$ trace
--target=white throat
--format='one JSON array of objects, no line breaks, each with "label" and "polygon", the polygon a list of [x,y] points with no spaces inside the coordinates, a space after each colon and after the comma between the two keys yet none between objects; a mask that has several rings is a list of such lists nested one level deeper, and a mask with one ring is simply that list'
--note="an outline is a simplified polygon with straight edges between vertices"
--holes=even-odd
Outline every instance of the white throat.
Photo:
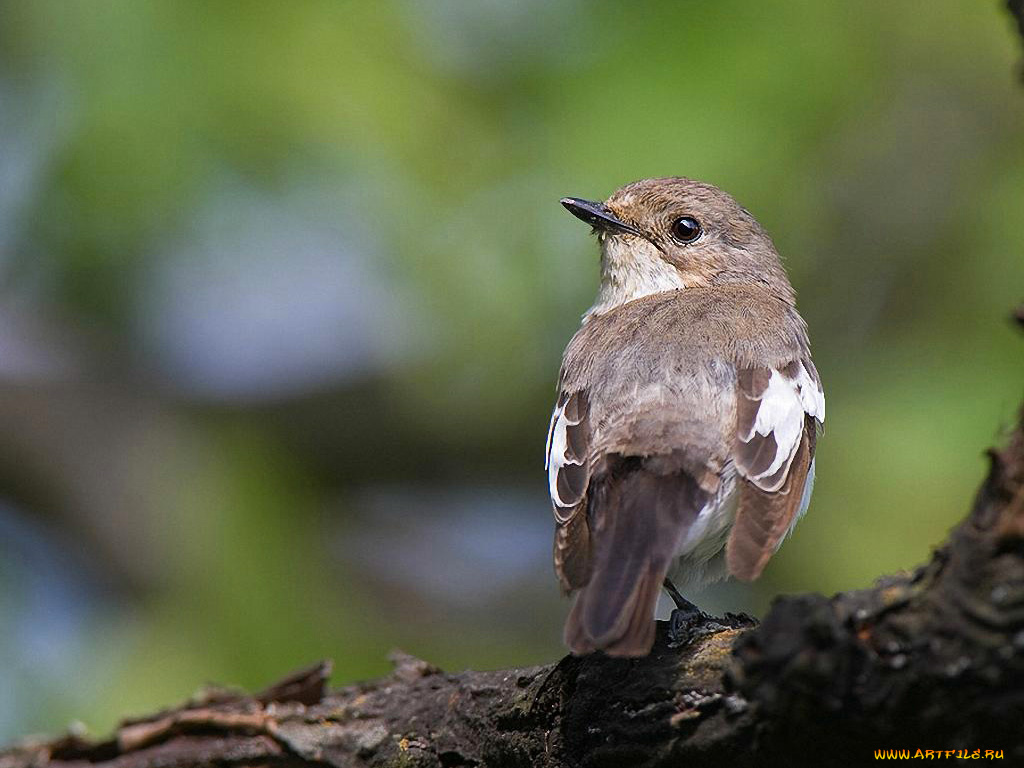
[{"label": "white throat", "polygon": [[641,297],[692,286],[694,281],[688,282],[677,268],[665,261],[655,246],[648,241],[638,237],[607,236],[603,233],[600,237],[602,251],[601,272],[601,284],[596,302],[584,316],[584,320],[591,315],[603,313]]}]

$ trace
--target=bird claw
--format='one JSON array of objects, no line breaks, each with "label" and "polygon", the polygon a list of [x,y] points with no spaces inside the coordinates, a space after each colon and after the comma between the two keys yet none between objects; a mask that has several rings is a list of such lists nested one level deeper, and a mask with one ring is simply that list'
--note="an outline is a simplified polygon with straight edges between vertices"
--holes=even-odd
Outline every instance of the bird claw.
[{"label": "bird claw", "polygon": [[700,610],[691,604],[691,607],[673,609],[670,616],[668,634],[668,648],[677,648],[689,645],[697,638],[706,635],[715,633],[727,629],[716,618]]},{"label": "bird claw", "polygon": [[699,609],[695,604],[683,597],[670,579],[666,576],[662,584],[676,605],[670,616],[668,637],[670,649],[688,645],[697,637],[721,631],[727,628],[715,618]]}]

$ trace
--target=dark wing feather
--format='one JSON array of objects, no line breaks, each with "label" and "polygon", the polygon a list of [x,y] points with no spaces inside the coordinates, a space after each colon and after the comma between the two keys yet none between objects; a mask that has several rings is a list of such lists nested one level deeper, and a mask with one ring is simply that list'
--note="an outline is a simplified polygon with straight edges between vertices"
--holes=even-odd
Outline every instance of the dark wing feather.
[{"label": "dark wing feather", "polygon": [[572,514],[567,522],[556,524],[554,551],[554,566],[563,590],[567,593],[586,584],[590,574],[591,560],[591,538],[589,524],[585,510],[579,509]]},{"label": "dark wing feather", "polygon": [[590,438],[589,401],[586,391],[561,392],[552,416],[547,443],[546,464],[549,475],[549,487],[556,524],[556,531],[553,557],[555,570],[564,591],[568,592],[584,585],[589,577],[591,553],[590,530],[586,512],[587,494],[591,471],[589,454]]},{"label": "dark wing feather", "polygon": [[816,427],[811,417],[807,417],[806,427],[782,487],[774,492],[765,491],[756,484],[745,479],[739,481],[739,496],[735,520],[726,548],[727,563],[733,576],[744,581],[750,581],[758,577],[789,529],[802,501],[811,461]]},{"label": "dark wing feather", "polygon": [[808,358],[790,361],[781,367],[741,369],[737,373],[737,427],[734,460],[738,476],[738,502],[735,520],[726,549],[727,563],[731,574],[742,580],[756,579],[778,547],[799,512],[814,454],[817,430],[824,417],[824,401],[817,372]]}]

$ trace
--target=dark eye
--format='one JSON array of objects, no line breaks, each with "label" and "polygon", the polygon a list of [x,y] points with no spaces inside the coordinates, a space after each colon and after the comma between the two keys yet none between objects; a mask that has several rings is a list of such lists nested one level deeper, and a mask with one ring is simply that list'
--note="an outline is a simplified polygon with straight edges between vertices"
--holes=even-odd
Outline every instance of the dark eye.
[{"label": "dark eye", "polygon": [[673,222],[671,230],[674,238],[683,243],[690,243],[697,239],[701,233],[701,227],[698,221],[688,215],[677,219]]}]

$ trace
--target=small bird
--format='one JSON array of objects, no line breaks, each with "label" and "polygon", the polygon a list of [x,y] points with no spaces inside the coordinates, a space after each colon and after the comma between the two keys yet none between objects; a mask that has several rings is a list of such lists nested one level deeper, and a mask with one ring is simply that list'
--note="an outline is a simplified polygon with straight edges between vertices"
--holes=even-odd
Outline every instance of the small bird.
[{"label": "small bird", "polygon": [[565,626],[565,642],[577,655],[599,650],[614,656],[645,656],[653,646],[655,604],[663,584],[682,610],[697,610],[673,586],[695,587],[731,575],[744,581],[755,580],[808,506],[813,482],[816,438],[824,420],[824,394],[811,356],[805,323],[795,308],[795,295],[770,237],[747,210],[716,186],[684,177],[645,179],[622,187],[603,203],[568,197],[559,202],[574,215],[592,226],[602,249],[599,295],[565,350],[546,446],[546,466],[556,526],[553,562],[564,592],[576,596]]}]

